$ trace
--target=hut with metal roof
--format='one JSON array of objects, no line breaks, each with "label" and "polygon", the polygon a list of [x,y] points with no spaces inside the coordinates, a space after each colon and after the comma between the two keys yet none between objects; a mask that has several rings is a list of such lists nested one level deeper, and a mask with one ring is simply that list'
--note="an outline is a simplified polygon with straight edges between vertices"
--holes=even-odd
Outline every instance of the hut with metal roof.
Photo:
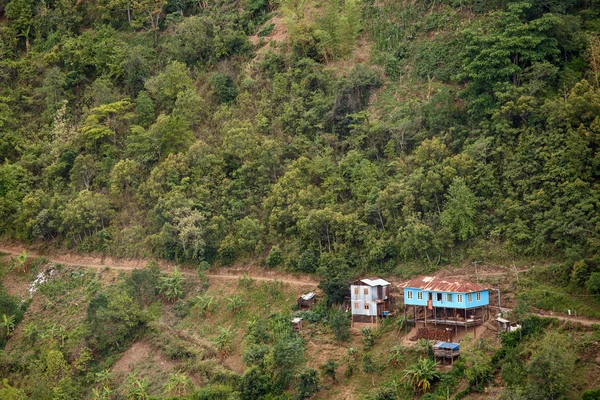
[{"label": "hut with metal roof", "polygon": [[408,318],[413,317],[414,323],[423,322],[427,327],[427,324],[451,326],[456,327],[462,327],[467,328],[483,324],[488,319],[489,292],[488,288],[475,283],[464,281],[427,276],[416,278],[401,285],[403,289],[405,309]]},{"label": "hut with metal roof", "polygon": [[351,294],[350,298],[351,302],[351,308],[353,321],[358,322],[376,322],[379,318],[387,316],[391,310],[391,300],[390,293],[391,283],[381,278],[368,278],[352,282],[350,288]]},{"label": "hut with metal roof", "polygon": [[297,299],[297,308],[300,310],[304,308],[309,308],[315,303],[316,299],[316,294],[313,292],[308,292],[310,293],[304,294]]}]

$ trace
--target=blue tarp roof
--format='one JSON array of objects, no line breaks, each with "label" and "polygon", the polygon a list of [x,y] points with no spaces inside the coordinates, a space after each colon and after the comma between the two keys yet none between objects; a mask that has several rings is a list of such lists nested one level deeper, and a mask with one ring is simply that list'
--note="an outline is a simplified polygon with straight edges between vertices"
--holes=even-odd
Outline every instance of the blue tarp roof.
[{"label": "blue tarp roof", "polygon": [[457,343],[441,342],[434,346],[437,348],[445,349],[454,351],[458,351],[460,345]]}]

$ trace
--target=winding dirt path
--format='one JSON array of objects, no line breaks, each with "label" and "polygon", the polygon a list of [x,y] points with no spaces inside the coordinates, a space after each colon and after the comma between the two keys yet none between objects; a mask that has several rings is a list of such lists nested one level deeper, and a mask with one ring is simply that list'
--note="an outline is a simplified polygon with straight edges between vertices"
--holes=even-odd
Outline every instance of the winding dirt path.
[{"label": "winding dirt path", "polygon": [[[51,262],[68,266],[93,268],[94,269],[109,269],[126,271],[130,271],[143,268],[149,260],[121,260],[108,257],[104,258],[66,254],[49,256],[33,250],[29,250],[22,247],[9,245],[0,245],[0,251],[12,255],[20,255],[25,250],[28,256],[41,257],[45,257]],[[277,281],[288,284],[298,286],[317,286],[318,282],[307,277],[297,278],[286,276],[281,276],[281,272],[276,276],[267,276],[255,273],[251,271],[242,271],[236,270],[229,273],[209,273],[205,274],[208,279],[237,280],[245,275],[257,281]],[[166,272],[173,272],[173,265],[163,263],[160,267],[161,271]],[[184,269],[179,270],[183,275],[190,276],[198,276],[195,272],[188,271]]]}]

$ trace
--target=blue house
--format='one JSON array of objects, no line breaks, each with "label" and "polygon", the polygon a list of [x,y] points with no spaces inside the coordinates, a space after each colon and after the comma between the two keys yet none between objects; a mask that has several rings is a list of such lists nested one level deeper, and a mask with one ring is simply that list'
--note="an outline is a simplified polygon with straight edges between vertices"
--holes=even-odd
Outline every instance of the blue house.
[{"label": "blue house", "polygon": [[403,289],[405,309],[405,315],[412,316],[415,322],[422,322],[437,325],[463,326],[466,328],[482,324],[488,319],[489,289],[480,285],[470,282],[425,276],[414,279],[401,285]]}]

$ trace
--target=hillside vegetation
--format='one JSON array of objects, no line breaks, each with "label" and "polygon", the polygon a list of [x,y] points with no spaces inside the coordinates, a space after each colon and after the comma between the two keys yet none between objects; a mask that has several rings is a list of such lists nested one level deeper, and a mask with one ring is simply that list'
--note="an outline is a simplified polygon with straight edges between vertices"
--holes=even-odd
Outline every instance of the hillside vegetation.
[{"label": "hillside vegetation", "polygon": [[[597,398],[598,376],[598,330],[529,315],[530,307],[564,313],[572,309],[589,318],[600,317],[600,4],[595,0],[132,0],[0,0],[0,239],[32,246],[124,258],[158,259],[198,268],[198,278],[161,274],[155,265],[111,278],[89,270],[63,267],[33,295],[0,290],[1,350],[0,355],[1,399],[145,398],[149,395],[217,399],[343,398],[461,398],[478,393],[485,398],[528,399]],[[437,370],[427,356],[427,345],[402,348],[404,320],[398,317],[371,331],[349,330],[347,314],[338,309],[350,279],[365,274],[405,278],[451,265],[538,265],[522,275],[488,282],[505,290],[515,318],[524,324],[522,334],[467,341],[464,359],[452,370]],[[322,281],[323,301],[305,316],[311,331],[293,332],[289,323],[298,289],[244,279],[213,292],[202,271],[233,265],[258,264],[274,270],[315,274]],[[24,255],[1,260],[4,286],[26,286],[51,265]],[[131,370],[122,357],[148,366],[145,371]],[[331,361],[317,357],[321,345]]]}]

